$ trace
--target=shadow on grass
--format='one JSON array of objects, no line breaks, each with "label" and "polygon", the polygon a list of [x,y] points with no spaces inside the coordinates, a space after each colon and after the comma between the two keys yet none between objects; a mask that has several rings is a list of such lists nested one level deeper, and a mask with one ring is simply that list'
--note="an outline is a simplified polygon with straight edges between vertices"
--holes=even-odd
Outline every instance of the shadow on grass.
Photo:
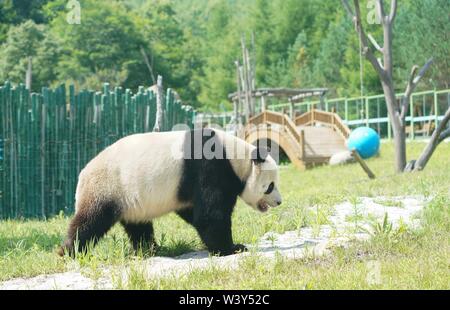
[{"label": "shadow on grass", "polygon": [[198,251],[198,248],[191,242],[187,242],[183,240],[177,240],[177,241],[173,243],[173,244],[160,246],[157,250],[155,254],[157,254],[154,256],[167,257],[172,258],[176,257],[193,252]]}]

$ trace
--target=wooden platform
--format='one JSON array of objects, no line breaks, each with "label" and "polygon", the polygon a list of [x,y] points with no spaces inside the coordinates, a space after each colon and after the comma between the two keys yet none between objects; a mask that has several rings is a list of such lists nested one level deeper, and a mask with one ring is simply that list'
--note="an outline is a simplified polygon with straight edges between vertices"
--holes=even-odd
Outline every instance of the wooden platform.
[{"label": "wooden platform", "polygon": [[300,116],[293,121],[287,115],[269,111],[264,112],[250,120],[243,133],[243,138],[248,142],[254,144],[262,140],[270,140],[280,146],[294,165],[301,169],[320,164],[327,164],[333,155],[346,150],[346,140],[350,133],[349,128],[345,125],[337,114],[317,110],[313,110]]}]

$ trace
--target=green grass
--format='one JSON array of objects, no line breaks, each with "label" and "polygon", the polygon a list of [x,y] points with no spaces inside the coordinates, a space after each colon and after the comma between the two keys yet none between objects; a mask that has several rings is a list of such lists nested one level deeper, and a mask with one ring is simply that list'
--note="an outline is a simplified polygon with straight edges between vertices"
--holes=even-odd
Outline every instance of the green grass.
[{"label": "green grass", "polygon": [[[417,231],[402,230],[393,232],[385,228],[374,229],[374,238],[368,242],[354,242],[348,249],[336,248],[327,257],[289,261],[279,257],[274,262],[251,256],[243,261],[238,270],[233,271],[216,268],[194,272],[181,278],[145,279],[139,263],[143,258],[133,256],[125,234],[120,226],[115,227],[89,255],[78,258],[75,262],[69,259],[60,259],[54,252],[63,239],[68,223],[68,218],[60,217],[45,222],[33,221],[0,221],[0,281],[18,277],[29,277],[45,273],[53,273],[72,270],[78,266],[86,267],[89,276],[96,278],[100,266],[132,265],[129,284],[116,283],[117,288],[146,289],[388,289],[415,289],[450,288],[450,214],[449,210],[450,198],[450,144],[445,144],[440,147],[425,172],[418,174],[394,175],[393,148],[391,144],[383,144],[381,156],[367,162],[378,177],[375,181],[368,180],[361,168],[356,165],[341,167],[321,167],[304,172],[297,171],[290,165],[282,165],[281,170],[281,190],[284,200],[284,205],[264,215],[257,213],[240,202],[234,215],[233,235],[235,242],[253,244],[267,232],[281,233],[306,227],[316,228],[327,223],[335,205],[345,200],[352,202],[356,205],[359,197],[389,197],[379,203],[388,206],[399,206],[391,197],[410,195],[423,195],[434,199],[422,215],[423,227]],[[162,248],[156,254],[170,257],[204,248],[194,230],[173,214],[155,221],[156,238]],[[374,260],[381,268],[381,282],[371,286],[366,280],[369,265]],[[421,143],[408,144],[409,158],[416,158],[425,145]],[[356,225],[363,220],[355,208],[355,214],[347,219]]]}]

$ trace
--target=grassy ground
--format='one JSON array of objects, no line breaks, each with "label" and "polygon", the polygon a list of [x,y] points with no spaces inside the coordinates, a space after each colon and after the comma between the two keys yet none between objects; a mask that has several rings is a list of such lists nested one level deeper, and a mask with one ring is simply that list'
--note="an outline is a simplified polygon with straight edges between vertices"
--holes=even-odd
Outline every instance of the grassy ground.
[{"label": "grassy ground", "polygon": [[[327,257],[288,261],[280,258],[273,262],[252,256],[242,262],[238,270],[231,271],[215,268],[196,272],[181,278],[168,278],[156,280],[146,280],[138,269],[132,272],[131,282],[124,288],[141,289],[349,289],[377,288],[382,289],[450,289],[450,173],[450,144],[441,145],[426,171],[419,174],[394,175],[393,170],[393,149],[391,144],[383,144],[381,157],[370,160],[369,164],[379,178],[373,181],[368,180],[359,166],[354,165],[343,167],[322,167],[299,173],[291,165],[281,166],[281,188],[285,204],[265,215],[258,214],[240,202],[234,216],[233,234],[236,242],[254,244],[261,236],[270,231],[281,232],[294,230],[307,226],[317,227],[327,222],[327,216],[332,213],[334,205],[345,200],[352,200],[362,197],[421,195],[434,198],[423,214],[423,228],[417,231],[408,231],[392,236],[380,236],[369,242],[355,242],[347,249],[336,249]],[[45,222],[31,221],[26,222],[6,221],[0,222],[0,281],[18,277],[29,277],[45,273],[55,273],[73,269],[74,261],[57,258],[55,248],[63,239],[69,220],[62,216]],[[174,256],[204,248],[194,230],[173,214],[157,221],[155,227],[158,242],[162,247],[157,256]],[[132,256],[126,237],[121,227],[116,226],[89,256],[78,258],[77,263],[95,272],[101,265],[121,265],[142,260]],[[381,269],[381,280],[375,284],[369,284],[366,278],[373,262]],[[416,158],[425,145],[420,143],[409,144],[409,156]]]}]

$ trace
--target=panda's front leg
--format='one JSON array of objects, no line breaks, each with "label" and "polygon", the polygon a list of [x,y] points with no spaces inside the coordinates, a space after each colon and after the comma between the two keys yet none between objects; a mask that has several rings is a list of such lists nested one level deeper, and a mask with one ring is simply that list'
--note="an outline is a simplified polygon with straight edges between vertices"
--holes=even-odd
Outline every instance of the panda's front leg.
[{"label": "panda's front leg", "polygon": [[207,247],[210,253],[214,255],[225,256],[231,255],[247,251],[247,249],[244,245],[238,244],[233,243],[231,227],[231,215],[229,218],[219,219],[206,219],[203,221],[195,223],[194,227],[195,226],[202,240]]}]

